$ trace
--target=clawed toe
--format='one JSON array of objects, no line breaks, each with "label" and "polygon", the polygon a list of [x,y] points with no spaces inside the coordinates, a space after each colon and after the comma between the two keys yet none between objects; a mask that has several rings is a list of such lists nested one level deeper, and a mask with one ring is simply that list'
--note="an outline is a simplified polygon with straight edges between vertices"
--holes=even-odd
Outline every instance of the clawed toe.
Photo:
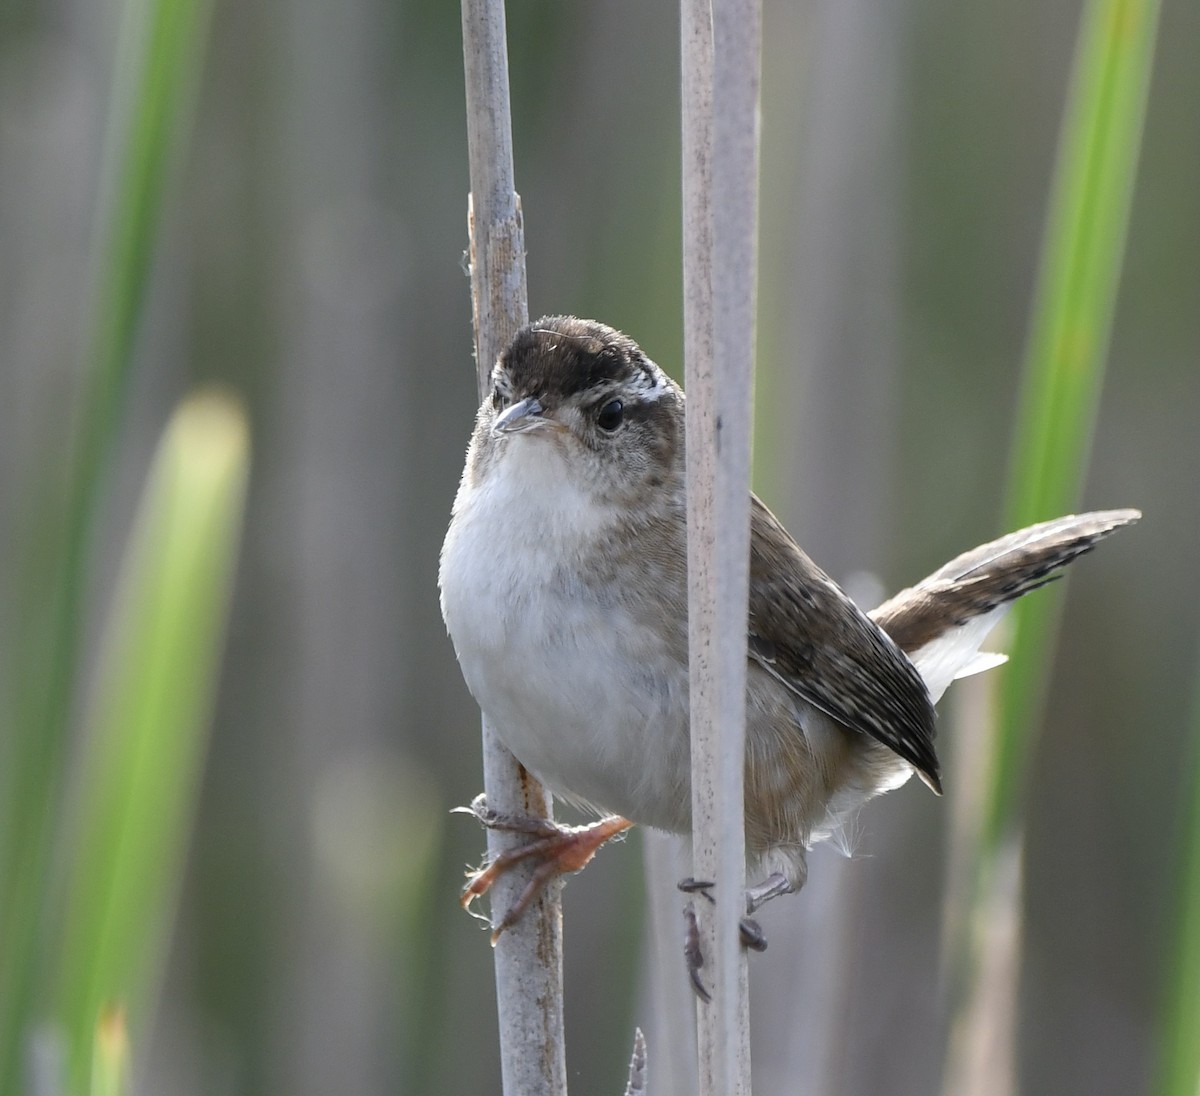
[{"label": "clawed toe", "polygon": [[698,893],[711,902],[716,902],[710,892],[715,885],[714,881],[700,881],[690,876],[678,882],[677,889],[684,893],[692,894]]},{"label": "clawed toe", "polygon": [[750,949],[761,953],[767,949],[768,944],[765,934],[758,921],[749,917],[739,920],[739,934],[742,944]]},{"label": "clawed toe", "polygon": [[[701,946],[699,928],[693,904],[689,903],[684,908],[685,933],[684,948],[685,963],[693,990],[703,1002],[711,1002],[711,995],[704,985],[699,972],[704,963],[703,950]],[[709,897],[706,891],[701,891]]]},{"label": "clawed toe", "polygon": [[474,798],[469,806],[454,808],[451,813],[471,814],[486,828],[506,832],[520,833],[536,837],[551,837],[571,827],[562,827],[549,819],[528,814],[514,815],[503,814],[492,809],[488,804],[485,793],[481,793]]}]

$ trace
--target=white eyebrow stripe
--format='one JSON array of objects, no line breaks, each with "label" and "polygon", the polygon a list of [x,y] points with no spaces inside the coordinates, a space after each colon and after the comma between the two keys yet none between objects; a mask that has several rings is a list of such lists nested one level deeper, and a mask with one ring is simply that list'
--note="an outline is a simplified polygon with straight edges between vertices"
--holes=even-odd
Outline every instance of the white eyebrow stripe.
[{"label": "white eyebrow stripe", "polygon": [[664,382],[664,375],[651,366],[650,368],[639,369],[638,373],[631,386],[641,400],[648,402],[655,402],[664,396],[668,391],[668,387]]},{"label": "white eyebrow stripe", "polygon": [[499,362],[497,363],[492,372],[492,383],[500,392],[503,397],[510,398],[513,393],[513,387],[511,379],[506,371]]}]

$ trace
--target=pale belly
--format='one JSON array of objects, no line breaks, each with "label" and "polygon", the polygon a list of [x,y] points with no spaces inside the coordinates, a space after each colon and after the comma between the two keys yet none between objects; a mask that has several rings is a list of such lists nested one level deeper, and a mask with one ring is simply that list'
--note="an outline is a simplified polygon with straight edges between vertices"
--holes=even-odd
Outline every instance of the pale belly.
[{"label": "pale belly", "polygon": [[605,812],[617,813],[644,825],[680,832],[690,828],[690,765],[687,734],[686,667],[671,673],[613,672],[613,666],[642,667],[653,638],[621,612],[599,617],[569,604],[558,605],[552,628],[530,604],[521,622],[508,630],[502,649],[480,641],[483,637],[471,634],[458,638],[459,658],[467,684],[497,734],[519,760],[561,798]]},{"label": "pale belly", "polygon": [[[598,537],[604,537],[603,514],[580,498],[576,506],[543,447],[538,461],[489,478],[486,485],[457,500],[455,517],[443,547],[440,576],[442,609],[466,683],[497,735],[517,758],[559,797],[650,826],[680,832],[690,829],[690,774],[686,664],[671,653],[647,606],[628,605],[625,591],[583,582],[580,572]],[[539,505],[547,490],[555,494],[554,508]],[[506,453],[506,466],[519,453]]]}]

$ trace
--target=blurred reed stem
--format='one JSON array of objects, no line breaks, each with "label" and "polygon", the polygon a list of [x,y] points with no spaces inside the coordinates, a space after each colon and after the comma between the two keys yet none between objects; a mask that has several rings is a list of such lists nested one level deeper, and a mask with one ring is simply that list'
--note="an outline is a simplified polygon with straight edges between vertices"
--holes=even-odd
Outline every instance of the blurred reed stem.
[{"label": "blurred reed stem", "polygon": [[[1089,0],[1084,13],[1059,149],[1023,374],[1022,391],[1011,455],[1003,525],[1005,531],[1059,515],[1079,506],[1103,381],[1138,164],[1160,0]],[[1061,598],[1029,598],[1018,603],[1012,615],[1014,634],[999,700],[1000,711],[996,778],[986,815],[985,842],[993,849],[1016,822],[1027,759],[1043,704]]]},{"label": "blurred reed stem", "polygon": [[1179,881],[1173,923],[1161,953],[1164,958],[1164,993],[1162,1003],[1156,1081],[1151,1091],[1160,1096],[1193,1096],[1200,1091],[1200,677],[1199,673],[1188,737],[1190,755],[1183,786],[1185,800],[1178,846],[1179,851],[1176,876]]},{"label": "blurred reed stem", "polygon": [[[1084,9],[1062,128],[1035,295],[1004,512],[1005,531],[1076,509],[1080,498],[1101,391],[1138,162],[1159,7],[1158,0],[1090,0]],[[992,922],[1020,925],[1020,874],[1000,869],[1020,843],[1020,808],[1035,731],[1039,727],[1062,598],[1032,597],[1013,607],[1010,660],[1002,675],[974,873],[961,940],[951,943],[951,1012],[956,1025],[948,1055],[946,1092],[991,1092],[957,1071],[955,1047],[971,1040],[959,1025],[964,1017],[981,1014],[972,1002],[986,992],[980,981]],[[998,998],[1016,1003],[1014,988]],[[1003,889],[1006,897],[998,903],[996,889]]]},{"label": "blurred reed stem", "polygon": [[24,588],[42,600],[22,606],[21,638],[14,675],[14,706],[4,761],[3,817],[0,824],[0,1091],[17,1091],[24,1043],[44,985],[53,842],[62,802],[63,771],[78,680],[79,649],[87,586],[90,542],[114,446],[171,155],[187,125],[192,89],[205,41],[207,0],[128,0],[124,6],[95,223],[87,351],[63,486],[52,480],[40,499],[42,513],[33,516]]},{"label": "blurred reed stem", "polygon": [[187,399],[173,417],[160,444],[140,506],[102,646],[102,659],[96,692],[85,722],[85,738],[64,846],[68,850],[64,932],[56,955],[59,1017],[66,1040],[68,1093],[87,1093],[97,1020],[119,1008],[140,1028],[152,1015],[149,1005],[181,875],[216,685],[239,539],[249,461],[249,434],[242,409],[225,395],[205,394]]}]

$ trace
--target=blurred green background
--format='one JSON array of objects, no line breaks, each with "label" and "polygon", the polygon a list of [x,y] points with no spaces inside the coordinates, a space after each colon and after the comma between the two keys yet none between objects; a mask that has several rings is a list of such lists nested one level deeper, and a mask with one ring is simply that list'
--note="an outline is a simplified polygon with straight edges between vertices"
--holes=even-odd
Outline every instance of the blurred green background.
[{"label": "blurred green background", "polygon": [[[77,673],[65,697],[69,763],[87,765],[84,730],[126,544],[155,447],[174,408],[195,386],[218,382],[245,401],[254,457],[213,727],[156,1008],[133,1032],[136,1090],[150,1093],[498,1093],[494,997],[487,935],[456,906],[464,865],[478,861],[485,841],[471,821],[446,813],[480,790],[477,719],[437,612],[436,561],[476,404],[465,249],[467,173],[458,5],[370,0],[214,0],[192,93],[172,125],[175,147],[112,446],[96,464],[99,492],[87,546]],[[766,3],[756,486],[812,555],[864,596],[912,582],[960,550],[997,534],[1022,356],[1080,4],[825,1]],[[1198,647],[1200,496],[1200,6],[1165,0],[1106,384],[1083,504],[1142,507],[1145,521],[1107,544],[1044,598],[1067,599],[1060,649],[1028,793],[1018,1070],[1025,1092],[1149,1092],[1165,979],[1174,967],[1171,928]],[[0,632],[5,736],[13,734],[23,676],[57,596],[36,562],[85,392],[100,225],[108,101],[129,72],[113,0],[11,0],[0,9]],[[623,327],[675,376],[680,375],[678,29],[674,4],[511,3],[509,15],[516,169],[525,212],[531,313],[573,311]],[[815,853],[807,891],[764,912],[771,959],[756,961],[755,1073],[762,1091],[790,1091],[788,1059],[820,1014],[833,1030],[820,1049],[835,1092],[932,1093],[942,1064],[937,968],[950,805],[911,786],[863,811],[856,858]],[[565,888],[568,1067],[575,1094],[620,1092],[634,1023],[649,1024],[638,834]],[[786,935],[834,885],[849,888],[836,939]],[[843,971],[832,988],[803,977],[803,958],[836,945]],[[948,754],[958,745],[953,691],[941,721]],[[54,816],[86,811],[68,792],[47,805]],[[53,918],[39,929],[39,952],[57,948]],[[651,1073],[670,1071],[651,1036]]]}]

